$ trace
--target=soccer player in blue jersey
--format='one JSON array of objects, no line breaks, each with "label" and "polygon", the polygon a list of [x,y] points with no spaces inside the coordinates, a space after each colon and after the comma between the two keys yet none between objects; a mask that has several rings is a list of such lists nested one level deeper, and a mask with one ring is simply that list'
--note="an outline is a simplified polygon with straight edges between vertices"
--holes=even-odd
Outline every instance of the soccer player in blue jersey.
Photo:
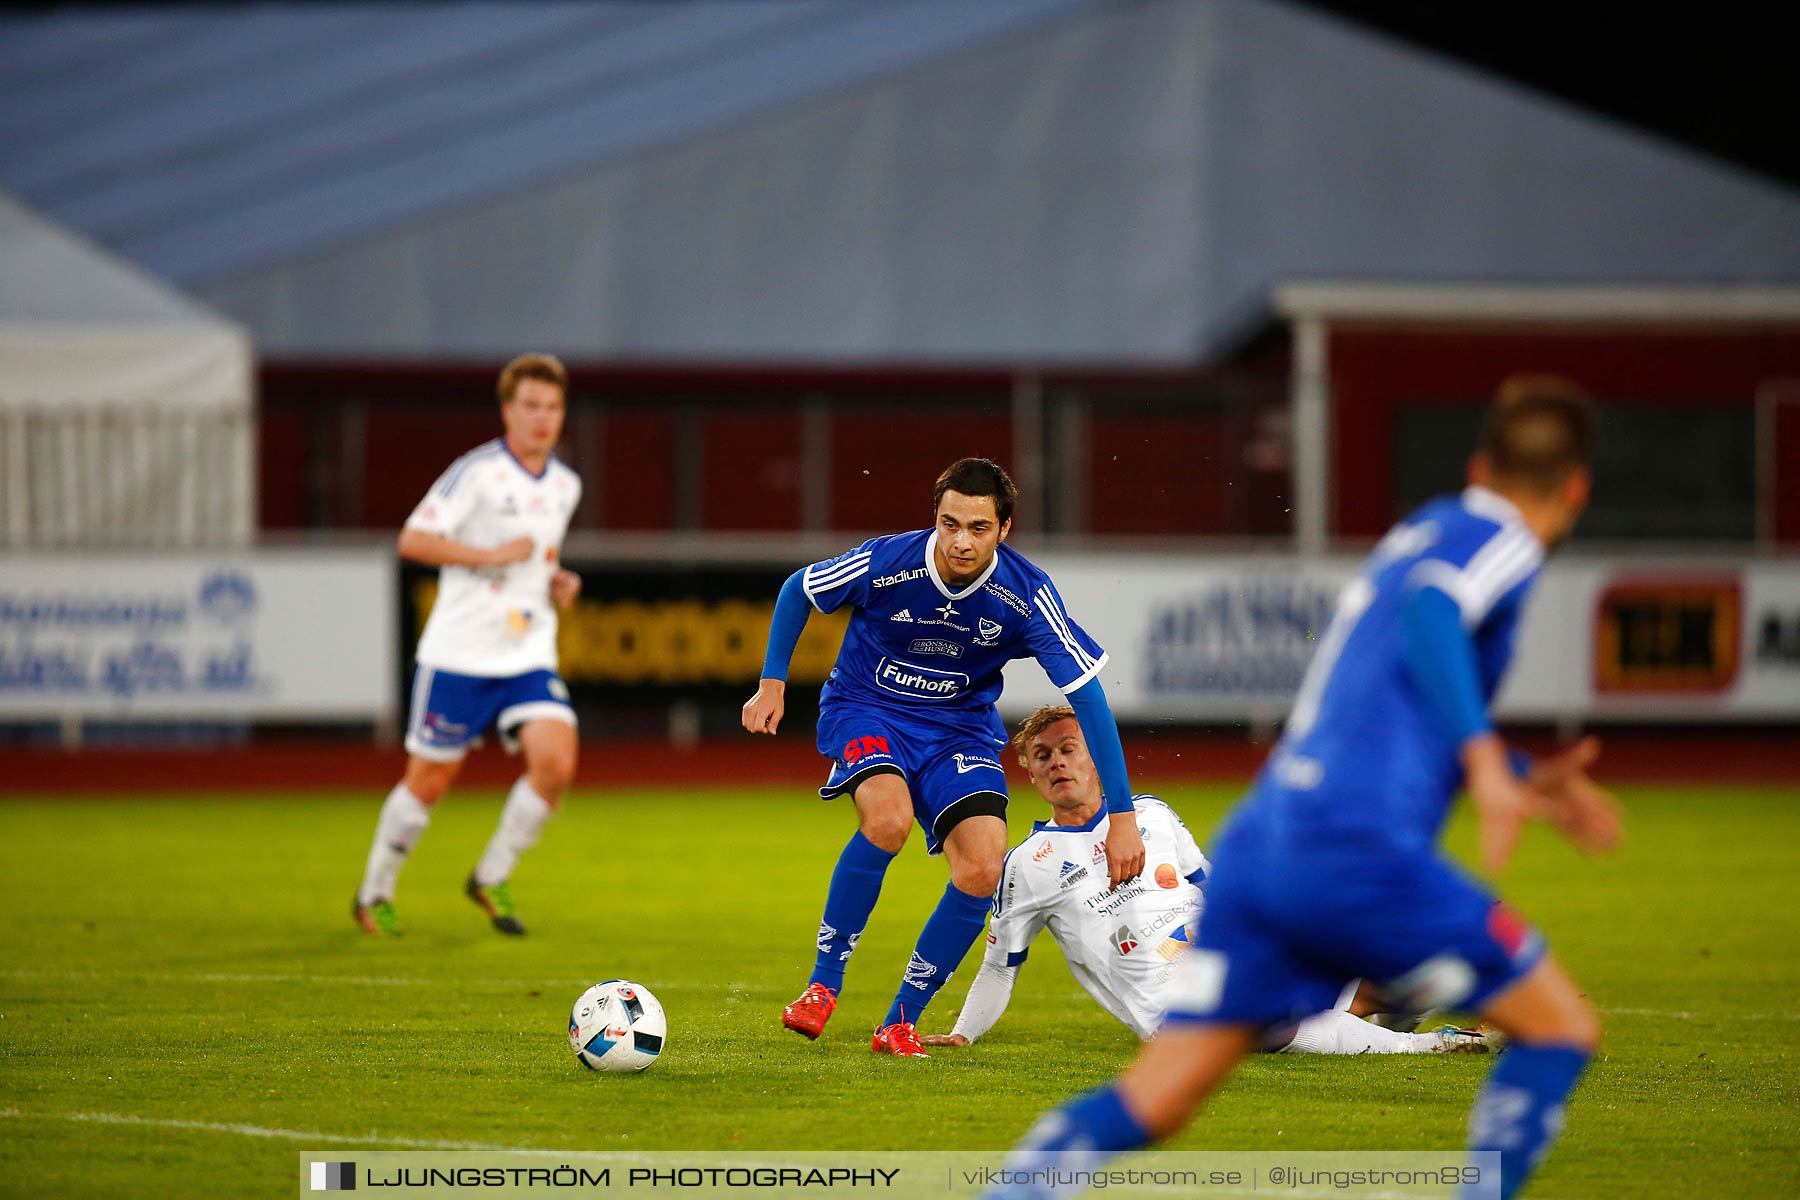
[{"label": "soccer player in blue jersey", "polygon": [[951,881],[920,935],[896,996],[872,1043],[876,1052],[924,1058],[915,1023],[981,932],[1007,847],[1005,773],[997,757],[1009,738],[994,708],[1007,661],[1033,656],[1069,699],[1098,767],[1109,818],[1103,848],[1113,886],[1138,876],[1145,860],[1119,737],[1099,676],[1108,656],[1066,613],[1050,578],[1004,543],[1018,493],[1004,470],[990,460],[965,457],[936,480],[933,528],[871,539],[853,552],[797,570],[779,591],[759,690],[743,707],[743,725],[752,733],[775,734],[784,711],[785,680],[791,656],[811,611],[853,610],[836,664],[822,692],[816,745],[834,763],[821,797],[851,796],[859,822],[832,875],[818,936],[815,965],[805,993],[783,1011],[784,1026],[816,1039],[834,1009],[849,959],[876,903],[886,870],[917,821],[931,854],[947,858]]},{"label": "soccer player in blue jersey", "polygon": [[[1534,929],[1433,848],[1451,798],[1465,784],[1478,816],[1481,859],[1490,872],[1503,867],[1526,817],[1545,818],[1584,850],[1610,849],[1619,835],[1617,808],[1585,773],[1598,751],[1592,740],[1536,765],[1506,750],[1486,712],[1509,663],[1519,614],[1546,552],[1568,534],[1589,497],[1592,415],[1585,395],[1554,376],[1510,379],[1489,412],[1464,493],[1432,501],[1390,531],[1342,594],[1297,695],[1283,738],[1215,843],[1206,915],[1193,950],[1179,960],[1167,1022],[1120,1079],[1044,1116],[1008,1163],[1021,1168],[1065,1150],[1098,1160],[1178,1131],[1264,1033],[1327,1007],[1347,980],[1359,976],[1378,985],[1388,1002],[1412,1011],[1448,1006],[1479,1012],[1511,1038],[1472,1109],[1469,1146],[1500,1152],[1502,1197],[1515,1194],[1561,1130],[1564,1107],[1601,1035],[1595,1014]],[[1018,1186],[1008,1197],[1045,1196],[1047,1188]]]}]

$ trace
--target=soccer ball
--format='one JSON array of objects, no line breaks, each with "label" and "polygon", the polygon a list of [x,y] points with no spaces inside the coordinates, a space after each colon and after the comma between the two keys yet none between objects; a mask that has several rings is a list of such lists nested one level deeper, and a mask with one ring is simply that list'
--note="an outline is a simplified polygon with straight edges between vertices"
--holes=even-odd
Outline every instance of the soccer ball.
[{"label": "soccer ball", "polygon": [[571,1046],[580,1062],[594,1071],[639,1072],[654,1064],[663,1047],[667,1030],[666,1016],[660,1002],[643,986],[624,980],[610,980],[595,984],[582,993],[573,1006],[568,1027]]}]

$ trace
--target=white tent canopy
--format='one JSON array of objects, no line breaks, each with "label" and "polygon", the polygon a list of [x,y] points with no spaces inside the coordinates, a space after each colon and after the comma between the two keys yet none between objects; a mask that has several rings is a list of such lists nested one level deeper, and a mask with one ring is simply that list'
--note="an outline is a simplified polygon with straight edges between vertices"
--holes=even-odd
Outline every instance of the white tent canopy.
[{"label": "white tent canopy", "polygon": [[254,527],[252,398],[254,357],[248,332],[0,193],[0,546],[223,545],[247,543]]}]

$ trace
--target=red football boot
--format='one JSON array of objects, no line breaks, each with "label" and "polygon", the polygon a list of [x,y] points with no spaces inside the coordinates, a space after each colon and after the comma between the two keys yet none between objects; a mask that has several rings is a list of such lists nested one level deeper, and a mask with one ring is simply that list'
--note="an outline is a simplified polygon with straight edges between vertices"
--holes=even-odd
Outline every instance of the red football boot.
[{"label": "red football boot", "polygon": [[872,1042],[874,1052],[906,1057],[928,1057],[917,1035],[913,1022],[897,1022],[879,1028],[875,1031]]},{"label": "red football boot", "polygon": [[815,981],[809,985],[799,998],[785,1007],[782,1016],[782,1023],[786,1028],[799,1033],[811,1040],[816,1040],[835,1009],[837,1002],[837,992]]}]

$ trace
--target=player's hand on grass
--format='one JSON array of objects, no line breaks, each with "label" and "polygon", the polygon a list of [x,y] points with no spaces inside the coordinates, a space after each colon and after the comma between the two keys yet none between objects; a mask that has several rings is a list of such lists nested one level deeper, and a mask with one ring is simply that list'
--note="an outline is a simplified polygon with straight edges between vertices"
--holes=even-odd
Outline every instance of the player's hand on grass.
[{"label": "player's hand on grass", "polygon": [[534,541],[529,537],[521,536],[507,542],[491,551],[492,557],[490,565],[508,565],[525,561],[531,557],[534,551]]},{"label": "player's hand on grass", "polygon": [[552,578],[550,586],[550,596],[557,606],[566,608],[573,604],[581,591],[582,581],[578,573],[565,569],[559,569]]},{"label": "player's hand on grass", "polygon": [[785,709],[785,680],[763,678],[756,693],[743,707],[742,716],[743,727],[750,733],[775,735]]},{"label": "player's hand on grass", "polygon": [[1109,819],[1110,826],[1105,845],[1110,884],[1114,889],[1143,873],[1145,860],[1145,849],[1137,824],[1137,815],[1135,810],[1112,814]]},{"label": "player's hand on grass", "polygon": [[1588,854],[1609,851],[1617,846],[1622,834],[1621,810],[1613,795],[1593,782],[1586,771],[1600,756],[1600,740],[1590,735],[1560,754],[1540,760],[1532,770],[1528,785],[1533,811],[1561,831],[1575,845]]},{"label": "player's hand on grass", "polygon": [[922,1044],[933,1046],[965,1047],[971,1044],[969,1039],[964,1035],[952,1033],[953,1034],[931,1034],[922,1036],[920,1040]]},{"label": "player's hand on grass", "polygon": [[1524,821],[1533,811],[1531,794],[1525,783],[1514,775],[1500,738],[1491,732],[1470,739],[1463,744],[1460,752],[1467,786],[1477,812],[1479,855],[1483,868],[1490,873],[1498,873],[1511,857]]}]

